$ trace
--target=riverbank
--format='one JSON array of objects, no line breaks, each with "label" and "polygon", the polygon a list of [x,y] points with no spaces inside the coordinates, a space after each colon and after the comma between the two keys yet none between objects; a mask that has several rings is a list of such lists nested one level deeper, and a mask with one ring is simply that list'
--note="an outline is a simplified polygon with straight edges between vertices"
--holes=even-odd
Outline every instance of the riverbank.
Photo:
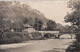
[{"label": "riverbank", "polygon": [[[4,44],[0,45],[0,50],[4,50],[17,48],[29,45],[33,44],[38,42],[38,40],[32,40],[28,41],[25,41],[21,43],[17,43],[9,44]],[[40,40],[39,39],[39,41],[40,41]]]},{"label": "riverbank", "polygon": [[0,50],[3,50],[16,48],[22,47],[27,45],[34,44],[30,41],[26,41],[25,43],[19,43],[7,44],[0,45]]}]

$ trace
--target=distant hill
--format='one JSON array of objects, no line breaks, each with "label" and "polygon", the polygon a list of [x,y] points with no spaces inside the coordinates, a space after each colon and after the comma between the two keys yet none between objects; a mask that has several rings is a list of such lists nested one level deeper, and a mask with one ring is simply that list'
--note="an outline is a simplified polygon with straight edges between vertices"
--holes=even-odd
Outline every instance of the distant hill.
[{"label": "distant hill", "polygon": [[59,29],[64,29],[65,28],[62,24],[58,23],[57,24],[56,28]]},{"label": "distant hill", "polygon": [[26,19],[27,22],[25,22],[31,25],[33,25],[35,20],[35,19],[40,20],[42,21],[45,26],[46,24],[46,23],[48,20],[41,12],[35,9],[32,9],[29,5],[25,4],[21,4],[20,2],[16,2],[15,0],[15,2],[7,1],[1,1],[0,4],[0,18],[3,17],[5,21],[9,21],[9,19],[12,23],[16,22],[25,23],[23,21]]},{"label": "distant hill", "polygon": [[60,32],[64,32],[65,31],[65,27],[59,23],[57,23],[56,29],[60,31]]}]

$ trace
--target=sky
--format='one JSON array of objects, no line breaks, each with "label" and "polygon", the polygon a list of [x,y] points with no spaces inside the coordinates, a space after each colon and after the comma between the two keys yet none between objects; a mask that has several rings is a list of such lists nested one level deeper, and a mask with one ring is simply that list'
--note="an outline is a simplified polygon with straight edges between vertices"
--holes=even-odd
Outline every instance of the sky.
[{"label": "sky", "polygon": [[33,0],[35,1],[30,1],[22,2],[31,6],[31,8],[39,10],[40,12],[44,14],[47,19],[49,19],[53,20],[58,23],[61,23],[63,25],[69,24],[70,25],[69,23],[65,23],[64,20],[65,15],[66,17],[67,12],[68,12],[72,11],[68,8],[67,9],[67,4],[68,0],[39,0],[37,1]]}]

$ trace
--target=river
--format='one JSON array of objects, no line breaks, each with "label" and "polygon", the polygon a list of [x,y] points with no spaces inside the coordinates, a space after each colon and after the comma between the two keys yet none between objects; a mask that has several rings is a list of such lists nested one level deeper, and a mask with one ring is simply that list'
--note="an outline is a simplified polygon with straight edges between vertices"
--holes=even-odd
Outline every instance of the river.
[{"label": "river", "polygon": [[[65,49],[72,43],[69,43],[73,41],[73,39],[49,39],[45,40],[38,40],[30,42],[28,43],[33,43],[25,46],[24,46],[16,48],[10,49],[0,50],[0,52],[48,52],[52,50],[54,52],[65,52]],[[34,44],[34,42],[35,42],[35,43]],[[26,42],[26,44],[27,44],[27,43]]]}]

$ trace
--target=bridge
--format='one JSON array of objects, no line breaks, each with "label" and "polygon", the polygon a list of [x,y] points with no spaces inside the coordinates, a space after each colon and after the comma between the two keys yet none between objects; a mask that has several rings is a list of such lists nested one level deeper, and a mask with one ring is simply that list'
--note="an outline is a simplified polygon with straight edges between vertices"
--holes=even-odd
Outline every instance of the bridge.
[{"label": "bridge", "polygon": [[36,31],[42,34],[40,35],[44,36],[42,37],[46,36],[50,37],[50,34],[55,35],[53,36],[58,37],[60,35],[59,31]]},{"label": "bridge", "polygon": [[[46,36],[50,37],[52,35],[56,37],[54,38],[60,38],[60,36],[66,34],[70,34],[70,35],[72,39],[72,34],[75,34],[73,33],[61,33],[58,31],[36,31],[42,34],[40,35],[44,36],[42,37]],[[51,35],[50,36],[50,34],[51,34]]]}]

